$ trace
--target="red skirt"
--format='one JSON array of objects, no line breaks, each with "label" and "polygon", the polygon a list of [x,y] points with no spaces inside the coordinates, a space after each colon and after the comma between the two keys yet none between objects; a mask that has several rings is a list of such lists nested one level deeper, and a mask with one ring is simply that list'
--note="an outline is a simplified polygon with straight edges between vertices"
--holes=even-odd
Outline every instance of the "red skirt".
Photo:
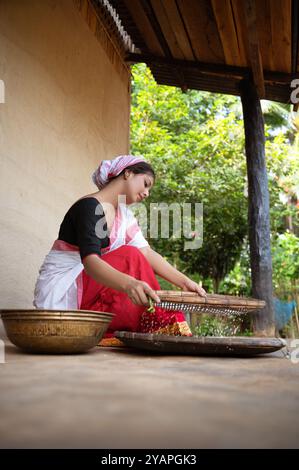
[{"label": "red skirt", "polygon": [[[108,312],[114,313],[115,315],[106,333],[105,338],[112,338],[116,330],[148,333],[152,332],[178,335],[193,336],[187,323],[183,312],[169,311],[156,307],[154,314],[147,312],[147,308],[143,306],[133,304],[126,294],[98,283],[83,270],[83,293],[81,305],[80,309]],[[153,270],[147,259],[139,249],[135,247],[125,245],[117,249],[105,254],[100,258],[116,269],[137,279],[144,281],[154,290],[161,290]]]}]

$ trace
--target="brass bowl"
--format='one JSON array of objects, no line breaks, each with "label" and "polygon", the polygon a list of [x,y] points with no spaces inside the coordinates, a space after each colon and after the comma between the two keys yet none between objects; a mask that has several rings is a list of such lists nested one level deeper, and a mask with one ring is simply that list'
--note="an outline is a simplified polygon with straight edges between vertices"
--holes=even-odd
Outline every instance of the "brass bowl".
[{"label": "brass bowl", "polygon": [[0,310],[0,314],[3,321],[7,336],[12,343],[18,347],[29,352],[55,354],[63,354],[82,353],[96,346],[102,338],[108,327],[113,317],[113,313],[82,310],[49,310],[27,309],[7,309],[5,310]]}]

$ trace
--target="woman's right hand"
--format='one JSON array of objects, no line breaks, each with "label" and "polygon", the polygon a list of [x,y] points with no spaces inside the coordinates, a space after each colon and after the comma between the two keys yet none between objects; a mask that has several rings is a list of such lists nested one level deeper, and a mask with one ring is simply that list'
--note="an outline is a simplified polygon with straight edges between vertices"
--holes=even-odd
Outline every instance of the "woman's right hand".
[{"label": "woman's right hand", "polygon": [[159,303],[160,299],[153,289],[145,282],[132,278],[128,283],[125,289],[126,293],[130,299],[134,304],[148,306],[148,296],[152,298],[155,302]]}]

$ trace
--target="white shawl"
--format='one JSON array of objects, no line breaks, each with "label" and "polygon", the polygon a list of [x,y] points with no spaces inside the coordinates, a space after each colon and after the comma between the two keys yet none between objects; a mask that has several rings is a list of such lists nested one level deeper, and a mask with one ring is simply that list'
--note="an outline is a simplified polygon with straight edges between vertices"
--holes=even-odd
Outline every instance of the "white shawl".
[{"label": "white shawl", "polygon": [[[62,241],[56,240],[52,248],[46,257],[40,269],[35,288],[33,305],[37,308],[42,309],[64,310],[80,308],[81,298],[82,298],[81,283],[82,279],[81,275],[84,268],[80,257],[79,248],[68,244]],[[114,250],[124,245],[134,246],[139,248],[148,246],[148,243],[143,236],[140,228],[131,210],[125,204],[119,204],[119,209],[114,222],[110,237],[110,246],[100,251],[102,255]]]}]

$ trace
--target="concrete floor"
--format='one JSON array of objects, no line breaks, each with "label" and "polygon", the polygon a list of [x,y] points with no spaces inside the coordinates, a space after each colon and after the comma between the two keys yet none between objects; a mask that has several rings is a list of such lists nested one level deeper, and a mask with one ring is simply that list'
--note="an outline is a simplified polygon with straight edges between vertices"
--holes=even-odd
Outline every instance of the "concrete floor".
[{"label": "concrete floor", "polygon": [[155,356],[126,349],[96,348],[83,355],[69,356],[31,355],[23,353],[6,341],[6,362],[0,365],[0,417],[0,448],[7,448],[203,448],[298,448],[299,412],[299,364],[294,364],[280,352],[252,358],[218,358],[171,356]]}]

